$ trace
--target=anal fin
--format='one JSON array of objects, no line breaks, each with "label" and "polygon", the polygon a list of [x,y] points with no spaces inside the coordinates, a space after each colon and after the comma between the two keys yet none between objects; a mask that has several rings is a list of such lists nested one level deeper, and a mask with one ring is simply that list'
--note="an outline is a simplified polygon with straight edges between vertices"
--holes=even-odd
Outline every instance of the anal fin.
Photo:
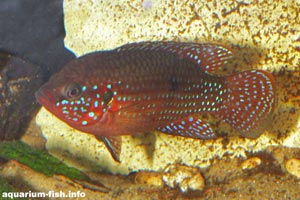
[{"label": "anal fin", "polygon": [[95,136],[98,140],[103,141],[106,146],[114,160],[120,163],[120,155],[121,151],[122,141],[121,137],[115,136],[116,137],[111,137]]},{"label": "anal fin", "polygon": [[213,130],[212,129],[209,124],[199,119],[192,117],[190,117],[186,120],[180,120],[170,124],[164,127],[159,127],[157,130],[167,134],[174,135],[176,135],[198,139],[212,139],[217,137]]}]

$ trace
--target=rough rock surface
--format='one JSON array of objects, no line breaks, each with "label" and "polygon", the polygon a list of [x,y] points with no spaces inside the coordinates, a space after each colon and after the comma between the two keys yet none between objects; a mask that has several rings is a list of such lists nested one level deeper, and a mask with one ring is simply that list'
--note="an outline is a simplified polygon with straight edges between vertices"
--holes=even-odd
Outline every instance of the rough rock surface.
[{"label": "rough rock surface", "polygon": [[0,51],[0,139],[15,139],[20,137],[25,131],[29,122],[36,112],[38,108],[34,97],[34,93],[39,87],[44,82],[49,78],[51,74],[59,69],[63,65],[74,57],[64,46],[64,38],[65,34],[63,20],[62,0],[46,1],[33,0],[25,2],[21,0],[2,0],[0,3]]},{"label": "rough rock surface", "polygon": [[[299,68],[300,58],[299,48],[300,40],[298,35],[300,19],[297,13],[300,3],[299,1],[288,2],[276,1],[272,3],[252,1],[230,1],[224,2],[202,1],[175,1],[152,0],[148,2],[147,6],[140,1],[124,1],[120,3],[112,1],[90,1],[84,2],[67,0],[64,5],[65,13],[65,24],[67,33],[66,42],[67,46],[79,55],[96,50],[110,49],[125,43],[144,40],[170,40],[199,42],[204,41],[213,41],[228,45],[235,53],[234,63],[236,71],[252,68],[266,69],[273,72],[276,77],[278,101],[274,114],[270,119],[270,127],[256,140],[240,138],[236,136],[214,140],[204,141],[166,135],[158,133],[137,137],[124,136],[121,157],[122,163],[118,164],[113,161],[104,146],[89,135],[77,131],[65,125],[44,110],[40,112],[37,119],[43,130],[43,134],[47,139],[47,147],[51,152],[64,157],[77,157],[85,165],[90,165],[94,168],[107,170],[116,173],[126,174],[140,169],[155,170],[162,170],[170,163],[180,163],[190,166],[206,167],[210,165],[212,159],[226,156],[232,157],[247,157],[247,152],[257,152],[265,149],[269,146],[279,146],[298,147],[300,142],[299,131],[300,124],[298,119],[300,114],[299,88],[300,82]],[[221,129],[230,135],[235,131],[221,124]]]},{"label": "rough rock surface", "polygon": [[19,58],[3,52],[0,52],[0,131],[0,139],[14,139],[19,137],[23,133],[24,133],[30,121],[31,121],[32,115],[36,113],[39,107],[39,106],[36,102],[33,94],[35,90],[37,90],[43,81],[42,72],[40,67],[32,64]]}]

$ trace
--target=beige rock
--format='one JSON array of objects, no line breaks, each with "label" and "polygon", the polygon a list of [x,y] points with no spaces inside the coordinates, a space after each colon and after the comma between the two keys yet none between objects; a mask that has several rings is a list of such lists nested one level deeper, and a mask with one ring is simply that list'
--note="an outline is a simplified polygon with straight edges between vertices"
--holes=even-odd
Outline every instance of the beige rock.
[{"label": "beige rock", "polygon": [[136,173],[135,179],[135,183],[140,184],[144,184],[156,186],[160,186],[160,187],[164,185],[162,178],[162,173],[158,172],[142,171],[140,171]]},{"label": "beige rock", "polygon": [[247,170],[256,168],[261,165],[261,161],[262,162],[260,158],[258,157],[253,157],[249,158],[241,163],[241,167],[243,170]]},{"label": "beige rock", "polygon": [[178,186],[182,192],[186,192],[189,190],[199,190],[199,191],[203,190],[205,185],[205,181],[198,168],[193,167],[178,165],[169,165],[165,170],[164,174],[163,175],[163,180],[165,184],[173,188],[177,187]]},{"label": "beige rock", "polygon": [[300,178],[300,159],[296,158],[292,158],[288,160],[287,161],[285,164],[286,170],[291,174],[297,177],[298,178]]}]

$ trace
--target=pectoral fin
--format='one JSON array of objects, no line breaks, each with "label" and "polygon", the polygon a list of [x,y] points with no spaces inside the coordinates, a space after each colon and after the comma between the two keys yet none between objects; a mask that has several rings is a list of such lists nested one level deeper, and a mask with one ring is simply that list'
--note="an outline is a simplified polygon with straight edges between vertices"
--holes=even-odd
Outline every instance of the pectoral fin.
[{"label": "pectoral fin", "polygon": [[97,139],[102,141],[105,144],[114,160],[118,162],[122,162],[120,160],[120,155],[121,151],[122,141],[121,137],[110,137],[96,136]]}]

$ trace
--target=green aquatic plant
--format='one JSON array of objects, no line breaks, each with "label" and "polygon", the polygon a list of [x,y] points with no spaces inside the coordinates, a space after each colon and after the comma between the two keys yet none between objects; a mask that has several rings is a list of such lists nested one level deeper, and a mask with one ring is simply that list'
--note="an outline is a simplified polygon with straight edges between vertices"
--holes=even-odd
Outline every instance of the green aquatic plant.
[{"label": "green aquatic plant", "polygon": [[6,141],[0,143],[0,158],[7,160],[15,160],[23,164],[28,166],[34,170],[44,174],[48,176],[53,176],[51,175],[58,174],[63,175],[71,179],[82,180],[88,180],[88,176],[87,176],[82,172],[77,169],[70,167],[63,163],[58,159],[50,155],[45,151],[33,148],[23,142],[19,141]]}]

